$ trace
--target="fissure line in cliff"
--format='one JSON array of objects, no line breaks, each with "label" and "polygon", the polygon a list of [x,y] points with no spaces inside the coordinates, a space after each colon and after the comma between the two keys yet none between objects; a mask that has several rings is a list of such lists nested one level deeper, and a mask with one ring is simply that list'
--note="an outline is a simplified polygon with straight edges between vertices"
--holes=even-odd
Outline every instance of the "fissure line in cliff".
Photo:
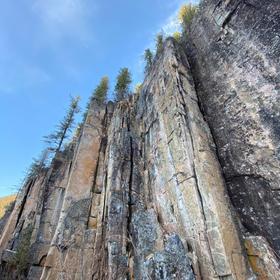
[{"label": "fissure line in cliff", "polygon": [[[215,263],[213,257],[211,248],[208,235],[207,219],[207,215],[205,211],[205,208],[202,195],[200,189],[199,183],[196,171],[196,163],[195,159],[196,155],[196,152],[194,148],[194,142],[193,135],[189,121],[188,114],[189,116],[187,105],[186,106],[185,101],[184,95],[188,93],[184,90],[178,69],[176,67],[176,83],[181,99],[181,104],[184,108],[185,114],[181,115],[184,118],[185,122],[191,142],[191,147],[193,158],[194,161],[192,165],[193,173],[193,177],[195,181],[195,185],[200,204],[201,216],[203,217],[204,230],[202,233],[205,237],[207,241],[207,244],[209,255],[211,259],[212,267],[215,268]],[[216,272],[214,273],[218,275],[220,279],[220,275]]]},{"label": "fissure line in cliff", "polygon": [[[133,178],[134,158],[134,151],[132,134],[130,126],[130,120],[129,118],[128,125],[128,129],[130,144],[130,174],[129,181],[128,198],[128,202],[127,233],[127,248],[126,246],[128,261],[128,279],[133,279],[133,268],[130,266],[134,265],[132,260],[134,252],[133,243],[131,232],[132,217],[132,213],[133,209],[132,208],[133,204],[134,204],[132,196],[133,186]],[[131,111],[129,111],[129,116],[131,113]]]},{"label": "fissure line in cliff", "polygon": [[15,226],[16,229],[18,225],[20,220],[22,217],[22,212],[23,214],[25,204],[27,200],[27,198],[32,187],[34,186],[35,181],[34,179],[32,180],[28,183],[28,186],[26,190],[25,189],[25,194],[23,199],[21,203],[20,210],[18,214],[17,220]]},{"label": "fissure line in cliff", "polygon": [[[96,168],[94,172],[92,188],[91,193],[91,199],[93,198],[96,192],[95,191],[96,187],[96,183],[99,170],[100,159],[100,155],[102,152],[104,148],[103,147],[103,138],[102,138],[98,153],[97,163],[96,164]],[[87,228],[89,228],[90,218],[91,218],[92,206],[92,202],[89,209],[89,217],[87,225]]]}]

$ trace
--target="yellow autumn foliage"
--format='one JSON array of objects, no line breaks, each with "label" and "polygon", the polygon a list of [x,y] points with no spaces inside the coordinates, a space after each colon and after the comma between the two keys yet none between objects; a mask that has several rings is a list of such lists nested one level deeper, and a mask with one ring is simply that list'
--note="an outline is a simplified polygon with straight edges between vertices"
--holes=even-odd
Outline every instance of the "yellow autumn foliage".
[{"label": "yellow autumn foliage", "polygon": [[12,201],[13,202],[16,198],[16,195],[9,195],[11,196],[7,196],[0,198],[0,218],[2,218],[5,213],[6,207],[8,207]]},{"label": "yellow autumn foliage", "polygon": [[190,24],[193,18],[197,11],[197,6],[190,4],[184,4],[180,9],[179,11],[178,18],[181,24],[185,25],[186,26]]},{"label": "yellow autumn foliage", "polygon": [[181,38],[181,33],[177,31],[173,33],[173,38],[178,42],[180,42]]}]

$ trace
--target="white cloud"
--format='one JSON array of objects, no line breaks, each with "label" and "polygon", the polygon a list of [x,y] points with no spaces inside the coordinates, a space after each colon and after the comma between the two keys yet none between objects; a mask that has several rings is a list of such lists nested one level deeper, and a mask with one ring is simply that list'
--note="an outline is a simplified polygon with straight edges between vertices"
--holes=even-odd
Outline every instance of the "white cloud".
[{"label": "white cloud", "polygon": [[170,3],[170,8],[173,7],[174,12],[171,15],[162,25],[161,30],[166,36],[174,35],[172,34],[177,31],[181,31],[181,26],[178,20],[178,16],[180,7],[184,4],[188,4],[189,3],[194,4],[198,4],[199,0],[192,0],[188,1],[184,0],[175,0],[170,2],[172,2],[172,5]]},{"label": "white cloud", "polygon": [[57,38],[62,38],[66,36],[75,37],[84,41],[88,40],[90,32],[88,22],[89,18],[96,7],[90,0],[35,0],[32,7],[32,10],[36,16],[38,16],[41,23],[42,23],[45,30],[50,35]]},{"label": "white cloud", "polygon": [[[180,7],[184,4],[192,3],[193,4],[198,4],[199,0],[188,0],[190,1],[182,0],[174,0],[166,3],[167,7],[171,12],[169,17],[163,22],[161,24],[152,34],[151,32],[151,37],[150,41],[145,48],[146,49],[150,49],[155,52],[155,40],[156,36],[158,33],[162,33],[166,37],[171,36],[177,31],[181,32],[181,25],[178,19],[178,15]],[[139,56],[139,60],[135,66],[134,65],[135,70],[139,77],[141,77],[141,71],[143,74],[143,70],[145,66],[145,63],[143,57],[144,49],[141,54]],[[161,0],[158,0],[160,4],[161,2],[162,4]]]},{"label": "white cloud", "polygon": [[[155,50],[155,39],[157,34],[159,33],[163,33],[166,37],[174,34],[174,32],[179,31],[181,30],[181,26],[178,20],[178,14],[180,6],[186,1],[182,0],[177,0],[179,1],[175,1],[172,3],[173,11],[168,18],[163,22],[160,25],[152,34],[151,32],[151,38],[150,42],[147,46],[146,48],[151,48],[149,49]],[[167,4],[170,5],[172,4]]]},{"label": "white cloud", "polygon": [[190,1],[182,0],[173,0],[168,4],[169,6],[169,8],[173,10],[173,12],[168,19],[164,22],[163,22],[162,26],[158,32],[162,31],[166,36],[174,35],[172,34],[177,31],[181,31],[181,26],[178,20],[178,16],[180,7],[184,4],[198,4],[199,0],[188,0]]},{"label": "white cloud", "polygon": [[163,33],[167,36],[169,36],[173,34],[174,32],[179,31],[181,30],[181,26],[178,20],[178,10],[175,11],[167,20],[163,25],[161,29]]}]

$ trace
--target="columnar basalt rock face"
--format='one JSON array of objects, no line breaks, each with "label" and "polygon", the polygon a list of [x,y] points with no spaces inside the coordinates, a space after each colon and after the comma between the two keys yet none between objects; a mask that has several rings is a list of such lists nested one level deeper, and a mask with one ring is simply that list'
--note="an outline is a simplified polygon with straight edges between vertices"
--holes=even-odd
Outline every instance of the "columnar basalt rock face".
[{"label": "columnar basalt rock face", "polygon": [[[215,156],[215,150],[209,130],[199,110],[191,76],[186,58],[174,41],[170,40],[166,43],[165,48],[144,84],[142,96],[135,96],[128,101],[121,101],[115,109],[107,133],[105,148],[101,148],[95,180],[93,180],[92,199],[90,214],[91,220],[90,224],[95,233],[92,241],[93,259],[86,275],[95,279],[179,279],[192,279],[196,278],[211,279],[218,277],[230,279],[248,279],[250,274],[230,207],[218,162]],[[69,268],[64,272],[69,277],[73,276]]]},{"label": "columnar basalt rock face", "polygon": [[190,59],[200,101],[217,146],[219,157],[231,199],[238,212],[245,230],[250,233],[265,236],[279,256],[280,250],[280,124],[280,32],[280,4],[278,0],[251,1],[239,0],[220,1],[208,0],[202,3],[199,14],[192,23],[189,39],[188,55]]},{"label": "columnar basalt rock face", "polygon": [[[22,193],[24,198],[18,199],[14,212],[11,216],[33,226],[30,262],[29,279],[167,279],[249,279],[251,274],[238,232],[233,211],[230,206],[212,138],[208,127],[199,109],[193,82],[187,60],[183,52],[171,38],[166,42],[164,50],[159,56],[144,84],[142,94],[118,103],[115,108],[111,103],[105,106],[92,103],[80,138],[72,156],[62,161],[55,159],[50,171],[25,187]],[[15,246],[6,246],[12,240],[11,236],[20,230],[11,217],[11,222],[7,224],[6,233],[2,237],[4,254],[9,249],[16,250]],[[33,217],[28,223],[26,217]],[[35,198],[27,201],[27,196]]]},{"label": "columnar basalt rock face", "polygon": [[87,265],[93,257],[92,250],[95,236],[94,221],[95,217],[92,216],[91,210],[93,191],[95,176],[97,172],[99,159],[105,135],[106,122],[110,116],[112,109],[112,103],[105,107],[92,102],[82,133],[71,163],[71,169],[67,181],[64,198],[57,226],[51,243],[51,247],[46,258],[44,270],[41,279],[58,279],[62,278],[81,279],[91,279],[91,271],[89,266]]},{"label": "columnar basalt rock face", "polygon": [[197,103],[197,99],[187,60],[182,51],[172,40],[166,42],[164,51],[144,84],[143,91],[136,106],[137,110],[136,121],[137,125],[142,124],[142,140],[145,180],[142,187],[151,195],[147,199],[145,208],[155,211],[164,234],[176,234],[181,241],[185,248],[189,248],[189,255],[192,261],[195,275],[204,279],[211,279],[217,277],[224,277],[228,279],[245,279],[250,277],[243,254],[236,228],[234,222],[234,215],[231,211],[219,165],[215,155],[215,148],[207,125],[204,120]]},{"label": "columnar basalt rock face", "polygon": [[[191,67],[184,51],[173,39],[168,39],[143,84],[141,94],[130,96],[128,100],[102,105],[93,99],[79,139],[62,153],[57,154],[50,167],[35,179],[27,182],[18,196],[13,210],[2,232],[0,242],[1,271],[0,279],[16,279],[16,268],[9,265],[27,229],[32,229],[31,242],[28,258],[28,279],[134,280],[173,280],[216,279],[227,280],[280,279],[279,260],[277,255],[278,237],[278,183],[279,178],[276,130],[279,98],[275,93],[277,89],[277,51],[273,46],[270,54],[265,49],[265,38],[270,38],[277,26],[268,23],[276,21],[277,2],[265,1],[264,13],[269,18],[248,18],[253,13],[259,14],[255,1],[205,1],[190,33],[187,53],[191,62]],[[268,37],[263,37],[257,29],[267,23]],[[249,27],[253,27],[250,33],[245,32]]]},{"label": "columnar basalt rock face", "polygon": [[[44,259],[48,251],[51,239],[57,224],[58,217],[57,213],[60,213],[61,203],[63,201],[64,183],[67,177],[68,166],[71,155],[71,151],[69,149],[67,154],[59,154],[53,162],[49,170],[44,171],[35,178],[26,182],[22,189],[19,193],[13,210],[3,230],[0,241],[1,271],[4,279],[12,278],[12,272],[7,269],[8,264],[12,261],[26,229],[31,228],[32,232],[30,243],[32,244],[29,259],[25,262],[33,264],[32,270],[34,274],[41,274]],[[31,275],[29,278],[33,279]]]}]

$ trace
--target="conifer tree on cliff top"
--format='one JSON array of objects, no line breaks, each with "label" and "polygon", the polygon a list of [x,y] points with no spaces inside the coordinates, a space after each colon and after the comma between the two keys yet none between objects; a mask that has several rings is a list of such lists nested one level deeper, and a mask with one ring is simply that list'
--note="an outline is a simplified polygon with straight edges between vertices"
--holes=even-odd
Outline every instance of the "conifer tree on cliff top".
[{"label": "conifer tree on cliff top", "polygon": [[154,59],[152,51],[150,49],[146,49],[144,53],[144,59],[146,64],[145,67],[145,74],[148,74],[150,71],[153,64],[153,59]]},{"label": "conifer tree on cliff top", "polygon": [[38,158],[33,158],[33,160],[30,166],[27,171],[25,179],[28,180],[35,178],[36,176],[40,174],[40,172],[44,170],[48,165],[49,161],[50,152],[48,148],[47,148],[43,150]]},{"label": "conifer tree on cliff top", "polygon": [[95,98],[100,104],[104,103],[107,99],[107,96],[109,88],[109,78],[106,76],[102,78],[99,84],[95,89],[93,93],[93,98]]},{"label": "conifer tree on cliff top", "polygon": [[130,72],[128,68],[121,68],[117,77],[117,82],[115,86],[115,97],[116,101],[120,101],[124,99],[129,95],[130,85],[132,81]]},{"label": "conifer tree on cliff top", "polygon": [[[95,98],[99,104],[103,104],[107,99],[109,87],[109,78],[106,76],[104,76],[100,81],[100,82],[93,92],[87,103],[83,116],[82,122],[78,125],[78,129],[82,129],[81,128],[81,127],[85,122],[90,106],[92,100]],[[80,125],[80,128],[79,127]]]},{"label": "conifer tree on cliff top", "polygon": [[61,150],[62,145],[65,139],[69,137],[69,134],[72,130],[74,124],[74,120],[75,114],[79,112],[80,111],[78,103],[79,103],[80,97],[74,97],[76,98],[71,97],[70,105],[65,116],[61,122],[59,124],[56,131],[45,137],[44,137],[46,142],[51,145],[50,150],[57,152]]},{"label": "conifer tree on cliff top", "polygon": [[163,51],[164,37],[162,33],[158,33],[160,34],[157,34],[156,39],[156,53],[159,54]]}]

